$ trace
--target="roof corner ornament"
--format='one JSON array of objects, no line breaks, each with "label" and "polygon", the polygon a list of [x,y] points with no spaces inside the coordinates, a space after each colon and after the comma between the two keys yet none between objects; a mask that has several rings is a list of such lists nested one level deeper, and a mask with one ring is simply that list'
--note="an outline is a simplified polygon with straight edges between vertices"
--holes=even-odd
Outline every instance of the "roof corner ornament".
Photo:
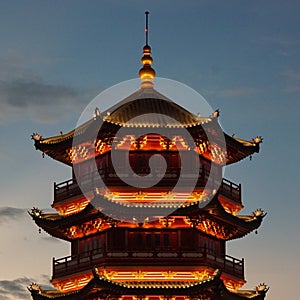
[{"label": "roof corner ornament", "polygon": [[260,208],[258,209],[253,212],[253,216],[256,218],[261,218],[265,217],[267,213],[266,213]]},{"label": "roof corner ornament", "polygon": [[218,118],[220,114],[220,110],[218,109],[216,109],[211,115],[210,117],[213,118]]},{"label": "roof corner ornament", "polygon": [[34,218],[41,218],[43,211],[36,207],[33,207],[30,212],[27,212]]},{"label": "roof corner ornament", "polygon": [[92,270],[92,275],[93,273],[94,278],[99,278],[100,274],[100,272],[98,268],[96,267],[95,266]]},{"label": "roof corner ornament", "polygon": [[37,133],[33,133],[31,136],[31,140],[32,139],[36,141],[41,141],[42,140],[42,136]]},{"label": "roof corner ornament", "polygon": [[151,56],[151,48],[148,43],[149,39],[148,18],[149,12],[147,11],[145,12],[146,20],[145,32],[146,38],[146,43],[144,47],[143,48],[143,56],[141,60],[143,66],[139,71],[139,76],[142,82],[141,84],[141,88],[153,88],[153,78],[154,80],[156,74],[155,70],[150,66],[153,62],[153,60]]},{"label": "roof corner ornament", "polygon": [[251,140],[255,145],[257,145],[263,142],[263,138],[260,136],[258,136],[254,138]]},{"label": "roof corner ornament", "polygon": [[32,282],[28,288],[28,290],[32,293],[36,294],[40,294],[41,293],[41,289],[39,285],[36,283]]},{"label": "roof corner ornament", "polygon": [[222,271],[220,269],[216,269],[213,274],[213,277],[218,278],[220,278]]},{"label": "roof corner ornament", "polygon": [[265,283],[260,283],[256,288],[257,293],[262,294],[266,294],[268,292],[269,288]]},{"label": "roof corner ornament", "polygon": [[100,117],[101,113],[100,109],[97,107],[96,106],[94,113],[94,120],[95,120],[98,118],[96,117]]}]

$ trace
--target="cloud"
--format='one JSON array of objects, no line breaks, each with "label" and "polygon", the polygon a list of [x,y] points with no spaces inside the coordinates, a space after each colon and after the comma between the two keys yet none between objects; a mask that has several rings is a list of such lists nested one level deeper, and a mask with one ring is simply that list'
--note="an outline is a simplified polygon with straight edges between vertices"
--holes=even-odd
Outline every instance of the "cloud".
[{"label": "cloud", "polygon": [[[30,293],[27,288],[32,282],[37,282],[33,279],[25,277],[21,277],[14,280],[0,280],[0,299],[3,300],[14,300],[12,299],[32,300]],[[51,289],[52,287],[48,285],[49,280],[47,276],[42,274],[41,278],[41,282],[45,284],[41,286],[43,287],[41,288],[47,289]]]},{"label": "cloud", "polygon": [[293,69],[287,69],[280,73],[280,75],[285,79],[285,84],[284,91],[290,93],[296,93],[300,92],[300,71]]},{"label": "cloud", "polygon": [[13,81],[7,82],[0,81],[0,95],[1,99],[11,106],[23,108],[34,105],[43,106],[48,106],[53,104],[61,104],[62,102],[69,101],[75,98],[79,93],[72,88],[61,85],[55,85],[46,83],[39,79],[17,79]]},{"label": "cloud", "polygon": [[68,86],[51,84],[46,82],[39,78],[31,78],[18,78],[7,81],[0,79],[0,122],[14,121],[20,117],[26,116],[36,121],[46,123],[54,122],[77,110],[81,109],[85,101],[81,98],[85,98],[85,93]]},{"label": "cloud", "polygon": [[0,299],[4,300],[21,299],[27,300],[31,299],[29,291],[27,290],[27,286],[29,286],[32,281],[31,279],[24,277],[23,278],[19,278],[11,281],[7,280],[1,280],[0,283]]},{"label": "cloud", "polygon": [[25,215],[27,211],[26,209],[23,209],[11,207],[0,207],[0,224],[2,224],[8,221],[13,220],[17,220],[25,216]]},{"label": "cloud", "polygon": [[215,95],[219,97],[237,97],[251,95],[257,92],[257,89],[250,87],[234,87],[236,88],[224,89],[213,89],[207,90],[205,91],[209,94]]},{"label": "cloud", "polygon": [[288,56],[296,54],[299,52],[300,40],[299,38],[283,36],[266,36],[260,38],[259,43],[262,45],[266,45],[271,46],[273,50],[277,51],[277,53],[281,55]]},{"label": "cloud", "polygon": [[296,81],[300,81],[300,71],[292,70],[293,69],[288,69],[284,71],[280,74],[283,76],[288,79]]},{"label": "cloud", "polygon": [[74,115],[74,112],[81,112],[88,100],[91,100],[93,91],[81,90],[74,87],[62,84],[51,83],[39,76],[32,74],[31,68],[38,62],[46,64],[50,63],[49,61],[40,59],[31,59],[28,55],[28,62],[22,54],[15,53],[10,53],[5,56],[0,57],[0,123],[9,122],[13,122],[22,118],[29,118],[37,122],[46,123],[51,123],[63,120],[67,117]]}]

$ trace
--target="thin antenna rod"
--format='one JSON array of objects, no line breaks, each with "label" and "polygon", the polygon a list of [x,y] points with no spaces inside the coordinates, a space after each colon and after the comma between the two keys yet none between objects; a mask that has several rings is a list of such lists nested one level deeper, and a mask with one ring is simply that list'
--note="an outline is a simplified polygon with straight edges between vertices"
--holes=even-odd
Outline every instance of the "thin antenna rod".
[{"label": "thin antenna rod", "polygon": [[146,32],[146,45],[148,45],[148,18],[149,12],[147,11],[145,11],[146,19],[145,34]]}]

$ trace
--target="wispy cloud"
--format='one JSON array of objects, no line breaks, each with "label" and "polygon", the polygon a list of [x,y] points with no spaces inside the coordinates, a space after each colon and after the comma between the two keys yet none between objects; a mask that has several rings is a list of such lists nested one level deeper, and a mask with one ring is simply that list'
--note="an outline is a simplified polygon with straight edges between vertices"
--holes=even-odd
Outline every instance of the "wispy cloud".
[{"label": "wispy cloud", "polygon": [[276,36],[265,36],[260,38],[259,43],[262,45],[269,45],[273,47],[273,50],[277,51],[278,54],[286,56],[297,54],[299,50],[300,44],[300,39],[297,37],[278,36],[280,35]]},{"label": "wispy cloud", "polygon": [[280,75],[284,78],[285,82],[285,86],[284,91],[290,93],[296,93],[300,92],[300,71],[293,69],[287,69],[280,73]]},{"label": "wispy cloud", "polygon": [[[30,295],[30,293],[27,288],[32,282],[35,282],[35,280],[30,278],[25,277],[21,277],[14,280],[0,280],[0,299],[3,300],[11,300],[15,299],[30,300],[32,299]],[[41,279],[41,283],[43,284],[43,288],[47,289],[51,289],[51,286],[48,285],[48,281],[49,281],[48,277],[42,274]]]},{"label": "wispy cloud", "polygon": [[221,89],[209,89],[205,91],[209,94],[211,94],[220,97],[237,97],[251,95],[257,92],[257,90],[256,88],[248,87],[233,87],[235,88]]},{"label": "wispy cloud", "polygon": [[0,207],[0,225],[7,222],[8,221],[13,220],[17,220],[21,218],[22,217],[24,217],[27,211],[26,209],[23,209],[11,207]]},{"label": "wispy cloud", "polygon": [[12,106],[17,107],[23,108],[30,106],[47,106],[55,104],[61,104],[61,102],[69,101],[75,98],[79,93],[72,88],[61,85],[55,85],[44,82],[39,79],[35,79],[17,79],[13,81],[5,82],[0,80],[0,96],[2,100],[3,100]]},{"label": "wispy cloud", "polygon": [[29,291],[27,290],[27,286],[29,286],[32,281],[31,279],[24,277],[23,278],[19,278],[11,281],[7,280],[4,280],[0,281],[0,298],[3,300],[22,299],[27,300],[31,299]]},{"label": "wispy cloud", "polygon": [[19,79],[19,78],[6,81],[0,79],[0,122],[14,121],[19,117],[28,117],[40,122],[50,123],[58,120],[73,112],[82,108],[84,102],[84,92],[75,89],[67,86],[48,83],[38,78],[27,78]]},{"label": "wispy cloud", "polygon": [[[74,114],[74,110],[80,112],[84,105],[90,98],[90,92],[82,90],[62,84],[57,84],[49,82],[40,77],[33,74],[28,65],[25,64],[25,58],[14,53],[0,58],[0,123],[7,122],[12,122],[21,118],[29,118],[38,122],[49,123],[54,122],[66,118],[66,116]],[[31,64],[35,64],[35,60],[31,60]],[[18,65],[15,60],[19,61]]]},{"label": "wispy cloud", "polygon": [[300,81],[300,71],[295,70],[291,69],[288,69],[284,71],[280,74],[283,76],[287,78],[288,79],[295,81]]}]

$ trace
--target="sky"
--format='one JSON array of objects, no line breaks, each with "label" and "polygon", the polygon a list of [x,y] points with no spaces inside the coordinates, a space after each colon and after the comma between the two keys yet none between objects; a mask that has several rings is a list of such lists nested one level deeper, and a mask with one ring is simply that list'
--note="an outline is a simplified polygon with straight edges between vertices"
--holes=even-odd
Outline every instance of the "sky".
[{"label": "sky", "polygon": [[[101,91],[120,82],[137,77],[144,40],[144,10],[150,10],[150,43],[157,76],[182,82],[200,93],[214,109],[220,108],[220,121],[225,132],[247,139],[260,135],[264,138],[260,153],[226,168],[225,177],[242,185],[244,208],[242,214],[250,214],[259,207],[268,213],[257,233],[228,243],[227,253],[238,258],[245,258],[247,289],[252,289],[263,281],[271,287],[266,299],[279,300],[288,297],[297,297],[300,244],[299,231],[299,166],[300,54],[300,1],[280,0],[251,1],[193,0],[187,1],[169,0],[161,1],[129,0],[75,1],[1,0],[0,5],[0,230],[1,235],[0,260],[0,299],[30,299],[26,286],[33,282],[49,287],[52,257],[59,258],[70,254],[69,244],[55,239],[43,232],[39,234],[38,229],[27,213],[33,206],[48,211],[53,200],[53,182],[61,182],[71,177],[69,168],[47,157],[42,158],[41,153],[35,150],[30,136],[35,131],[46,137],[73,129],[84,107]],[[189,106],[188,99],[183,99],[181,104]]]}]

